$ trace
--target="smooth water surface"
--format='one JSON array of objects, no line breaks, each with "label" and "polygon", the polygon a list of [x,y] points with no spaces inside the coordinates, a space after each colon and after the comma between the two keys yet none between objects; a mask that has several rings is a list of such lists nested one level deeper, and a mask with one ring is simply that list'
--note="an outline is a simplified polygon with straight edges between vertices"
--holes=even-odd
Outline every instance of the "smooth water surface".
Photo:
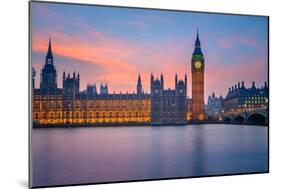
[{"label": "smooth water surface", "polygon": [[189,125],[184,126],[144,127],[132,127],[64,128],[32,129],[32,158],[33,186],[66,185],[75,184],[152,179],[179,177],[185,177],[260,172],[268,172],[268,127],[257,126],[223,125]]}]

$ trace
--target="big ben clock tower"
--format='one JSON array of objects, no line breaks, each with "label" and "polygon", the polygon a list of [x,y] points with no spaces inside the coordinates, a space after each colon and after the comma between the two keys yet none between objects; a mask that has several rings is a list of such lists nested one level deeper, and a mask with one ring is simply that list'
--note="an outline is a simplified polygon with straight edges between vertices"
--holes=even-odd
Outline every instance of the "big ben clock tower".
[{"label": "big ben clock tower", "polygon": [[201,46],[198,33],[198,29],[197,31],[197,35],[195,43],[195,48],[193,54],[191,63],[192,77],[192,104],[191,108],[192,116],[192,120],[204,120],[205,118],[204,105],[204,66],[205,68],[204,62],[204,58],[203,54],[201,50]]}]

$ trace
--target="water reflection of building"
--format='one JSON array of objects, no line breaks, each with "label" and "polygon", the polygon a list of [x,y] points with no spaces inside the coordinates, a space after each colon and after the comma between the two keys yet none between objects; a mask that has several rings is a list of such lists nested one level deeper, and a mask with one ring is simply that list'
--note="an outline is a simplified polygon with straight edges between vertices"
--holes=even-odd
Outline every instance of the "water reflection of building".
[{"label": "water reflection of building", "polygon": [[221,95],[218,97],[217,98],[215,94],[213,91],[212,95],[209,95],[207,104],[205,106],[205,111],[207,119],[218,120],[222,112],[223,102],[224,99],[223,98]]},{"label": "water reflection of building", "polygon": [[256,89],[255,82],[252,82],[252,87],[246,88],[243,80],[240,85],[240,81],[237,85],[230,87],[228,93],[224,100],[223,105],[223,110],[225,115],[243,112],[248,112],[257,110],[262,109],[268,109],[268,96],[269,92],[268,87],[266,81],[263,87],[257,88]]}]

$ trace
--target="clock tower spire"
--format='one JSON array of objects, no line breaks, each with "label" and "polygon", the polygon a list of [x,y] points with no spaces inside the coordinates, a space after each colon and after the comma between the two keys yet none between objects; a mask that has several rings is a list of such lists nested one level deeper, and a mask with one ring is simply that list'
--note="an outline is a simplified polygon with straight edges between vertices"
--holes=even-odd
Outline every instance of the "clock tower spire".
[{"label": "clock tower spire", "polygon": [[191,108],[192,116],[192,120],[196,121],[203,120],[205,119],[204,104],[204,69],[205,65],[204,58],[201,48],[201,41],[200,43],[198,28],[197,29],[197,34],[195,42],[195,46],[191,61],[192,79],[192,104]]}]

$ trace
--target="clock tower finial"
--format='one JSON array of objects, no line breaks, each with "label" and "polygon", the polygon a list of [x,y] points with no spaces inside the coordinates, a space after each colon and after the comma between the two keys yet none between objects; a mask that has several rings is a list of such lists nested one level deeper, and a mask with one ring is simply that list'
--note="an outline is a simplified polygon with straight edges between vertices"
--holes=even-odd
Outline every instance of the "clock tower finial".
[{"label": "clock tower finial", "polygon": [[199,37],[199,32],[197,27],[197,34],[195,42],[195,47],[193,55],[196,54],[202,54],[201,47],[201,43]]},{"label": "clock tower finial", "polygon": [[142,94],[143,93],[142,86],[140,73],[138,77],[137,88],[137,94]]},{"label": "clock tower finial", "polygon": [[200,43],[199,36],[199,31],[197,26],[197,33],[196,42],[198,40]]}]

